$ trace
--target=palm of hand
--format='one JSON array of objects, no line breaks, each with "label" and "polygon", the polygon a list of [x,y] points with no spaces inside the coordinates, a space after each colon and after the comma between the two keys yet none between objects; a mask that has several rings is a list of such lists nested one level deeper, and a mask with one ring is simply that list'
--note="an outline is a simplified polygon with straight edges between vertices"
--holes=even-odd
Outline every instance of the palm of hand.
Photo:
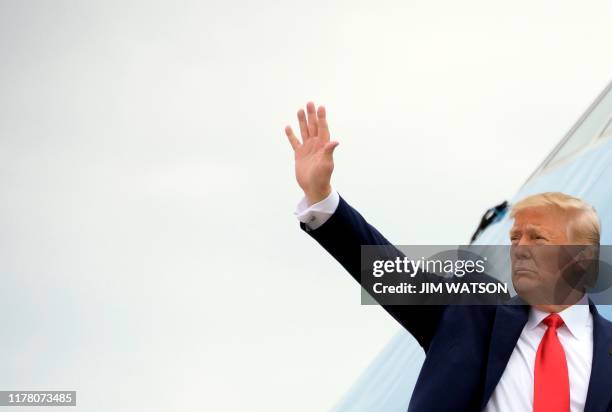
[{"label": "palm of hand", "polygon": [[325,108],[321,105],[316,112],[315,107],[311,102],[307,104],[308,121],[302,108],[298,112],[298,118],[302,140],[301,142],[295,136],[290,126],[286,127],[285,132],[294,151],[295,159],[295,171],[298,184],[304,191],[309,203],[322,200],[331,190],[330,180],[333,169],[333,151],[339,142],[330,141],[330,135],[327,123]]}]

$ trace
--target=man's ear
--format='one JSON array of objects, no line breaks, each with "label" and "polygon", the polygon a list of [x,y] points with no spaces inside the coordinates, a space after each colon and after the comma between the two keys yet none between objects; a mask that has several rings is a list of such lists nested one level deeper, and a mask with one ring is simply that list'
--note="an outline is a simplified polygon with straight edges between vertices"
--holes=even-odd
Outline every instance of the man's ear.
[{"label": "man's ear", "polygon": [[582,264],[589,264],[590,261],[597,260],[598,258],[598,253],[599,247],[594,245],[587,245],[578,253],[577,258],[576,260]]},{"label": "man's ear", "polygon": [[583,282],[586,287],[591,288],[596,284],[598,275],[599,265],[599,247],[594,245],[588,245],[579,252],[576,263],[579,267],[579,270],[583,272]]},{"label": "man's ear", "polygon": [[596,284],[599,265],[597,259],[598,255],[596,247],[586,245],[582,246],[578,245],[571,245],[566,247],[560,246],[569,259],[562,270],[562,276],[567,284],[573,287],[591,287]]}]

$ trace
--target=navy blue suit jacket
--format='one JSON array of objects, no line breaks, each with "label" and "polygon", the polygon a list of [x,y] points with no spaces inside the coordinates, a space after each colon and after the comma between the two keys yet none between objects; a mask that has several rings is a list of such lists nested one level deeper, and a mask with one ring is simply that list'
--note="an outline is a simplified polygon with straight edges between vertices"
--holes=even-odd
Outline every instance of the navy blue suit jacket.
[{"label": "navy blue suit jacket", "polygon": [[[382,307],[415,337],[426,353],[426,357],[413,392],[408,411],[478,411],[484,408],[500,378],[528,318],[529,306],[510,304],[506,305],[452,305],[442,306],[390,305]],[[342,197],[336,211],[325,224],[314,230],[301,223],[302,228],[319,243],[359,282],[361,271],[361,245],[391,245],[388,241],[355,210]],[[588,412],[612,411],[612,323],[599,315],[595,306],[590,302],[590,310],[594,320],[593,335],[594,342],[592,368],[585,409]]]}]

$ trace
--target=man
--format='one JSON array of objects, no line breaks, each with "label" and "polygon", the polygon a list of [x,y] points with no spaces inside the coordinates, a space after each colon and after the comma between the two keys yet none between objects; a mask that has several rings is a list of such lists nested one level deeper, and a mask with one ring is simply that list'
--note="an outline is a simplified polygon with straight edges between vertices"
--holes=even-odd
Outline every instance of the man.
[{"label": "man", "polygon": [[[598,246],[600,226],[594,209],[580,200],[560,193],[548,193],[530,197],[514,205],[511,214],[514,224],[510,234],[513,285],[523,300],[516,304],[472,306],[449,305],[421,306],[382,305],[388,312],[415,337],[427,354],[409,404],[409,411],[533,411],[537,412],[612,411],[612,323],[600,316],[583,291],[588,279],[577,279],[566,269],[594,259],[593,249],[587,249],[587,256],[577,260],[575,254],[561,263],[559,248],[568,245]],[[386,239],[332,189],[333,153],[339,142],[331,141],[324,107],[308,103],[306,112],[299,110],[298,114],[301,142],[288,125],[285,130],[295,155],[296,178],[305,195],[296,212],[302,228],[328,251],[356,280],[360,280],[360,261],[361,245],[391,245]],[[551,260],[551,249],[557,254]]]}]

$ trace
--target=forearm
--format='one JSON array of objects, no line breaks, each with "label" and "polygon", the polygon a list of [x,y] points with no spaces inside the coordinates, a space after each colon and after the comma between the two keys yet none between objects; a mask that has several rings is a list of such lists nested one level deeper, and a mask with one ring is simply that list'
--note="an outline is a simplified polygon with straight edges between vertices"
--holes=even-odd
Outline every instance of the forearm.
[{"label": "forearm", "polygon": [[[390,243],[378,230],[371,225],[353,208],[343,199],[339,197],[337,208],[331,216],[322,224],[315,229],[310,228],[307,223],[300,223],[301,228],[305,231],[327,250],[349,273],[361,285],[362,276],[361,245],[376,245],[381,247],[376,252],[378,258],[393,260],[398,257],[403,258],[404,254]],[[381,305],[388,312],[419,341],[426,350],[432,337],[444,307],[428,305],[427,298],[422,296],[414,296],[404,305]],[[413,278],[415,282],[427,281],[432,282],[441,281],[437,276],[426,273],[419,273],[418,277]],[[364,271],[363,275],[371,275]]]},{"label": "forearm", "polygon": [[316,210],[311,216],[315,220],[307,223],[302,221],[299,226],[319,243],[347,270],[356,281],[361,282],[361,245],[375,245],[384,246],[384,250],[389,252],[389,257],[403,257],[402,253],[396,248],[375,228],[371,225],[338,194],[337,205],[332,214],[325,216],[325,212],[316,214]]}]

